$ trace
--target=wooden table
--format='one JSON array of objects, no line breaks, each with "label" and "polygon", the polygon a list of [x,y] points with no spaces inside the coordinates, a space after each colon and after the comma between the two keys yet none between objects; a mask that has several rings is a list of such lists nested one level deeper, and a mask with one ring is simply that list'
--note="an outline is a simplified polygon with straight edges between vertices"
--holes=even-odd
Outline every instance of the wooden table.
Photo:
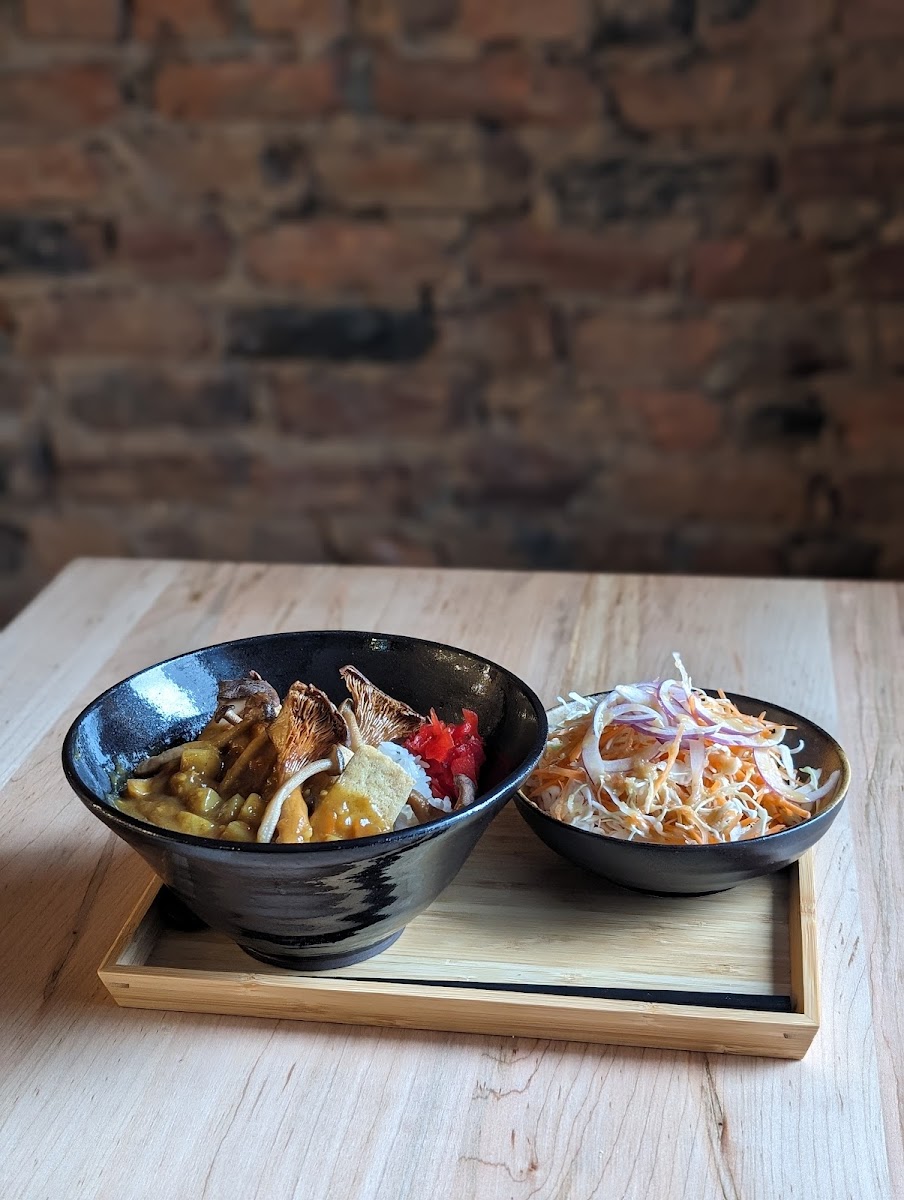
[{"label": "wooden table", "polygon": [[[592,1197],[869,1200],[891,1196],[904,1178],[904,811],[902,779],[904,587],[885,584],[794,582],[83,560],[72,565],[2,634],[0,864],[0,1198],[68,1198],[402,1198],[588,1200]],[[141,860],[86,812],[65,785],[58,760],[61,738],[80,706],[117,679],[162,657],[222,639],[306,627],[381,630],[433,637],[474,649],[512,667],[549,702],[565,687],[586,690],[663,672],[677,647],[695,677],[804,711],[839,736],[851,755],[855,777],[848,805],[818,849],[817,862],[824,1024],[802,1063],[513,1039],[119,1010],[97,982],[96,967],[151,876]]]}]

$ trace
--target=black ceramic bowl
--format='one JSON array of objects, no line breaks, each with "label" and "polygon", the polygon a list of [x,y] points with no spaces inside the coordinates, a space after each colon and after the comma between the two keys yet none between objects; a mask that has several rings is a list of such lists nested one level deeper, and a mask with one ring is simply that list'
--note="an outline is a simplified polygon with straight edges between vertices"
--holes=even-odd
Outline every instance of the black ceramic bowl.
[{"label": "black ceramic bowl", "polygon": [[850,782],[850,767],[843,749],[829,734],[807,719],[781,707],[736,694],[726,693],[742,712],[756,715],[765,712],[767,720],[796,728],[794,738],[804,739],[805,747],[796,763],[823,769],[823,780],[834,771],[840,772],[837,787],[818,806],[816,814],[802,824],[779,833],[735,843],[674,846],[625,841],[574,827],[548,815],[520,793],[516,797],[517,808],[530,827],[549,847],[573,863],[622,886],[655,894],[696,895],[728,890],[744,881],[782,869],[795,861],[826,833],[842,806]]},{"label": "black ceramic bowl", "polygon": [[[490,821],[534,768],[545,742],[547,721],[540,701],[520,679],[500,666],[464,650],[413,638],[356,632],[326,631],[276,634],[228,642],[169,659],[127,678],[99,696],[76,718],[65,739],[62,755],[66,778],[88,808],[146,859],[171,890],[201,921],[226,934],[255,958],[299,970],[320,970],[349,964],[380,952],[450,883]],[[386,691],[424,712],[434,707],[444,719],[459,719],[463,706],[477,711],[487,755],[475,804],[427,825],[352,841],[302,845],[235,843],[193,836],[156,827],[119,811],[110,801],[110,774],[164,748],[196,736],[215,707],[218,681],[256,669],[283,695],[294,679],[315,683],[339,703],[347,695],[338,670],[350,662]]]}]

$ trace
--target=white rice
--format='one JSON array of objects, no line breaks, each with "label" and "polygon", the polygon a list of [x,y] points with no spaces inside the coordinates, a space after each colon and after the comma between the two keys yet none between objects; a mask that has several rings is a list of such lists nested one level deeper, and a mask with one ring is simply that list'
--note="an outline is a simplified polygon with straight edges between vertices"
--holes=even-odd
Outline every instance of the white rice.
[{"label": "white rice", "polygon": [[[410,775],[412,782],[412,790],[417,792],[433,807],[445,813],[452,812],[452,801],[449,797],[437,798],[432,795],[430,778],[424,761],[399,744],[392,742],[383,742],[378,747],[379,751],[400,765]],[[396,830],[420,824],[409,804],[405,804],[400,812],[394,825]]]}]

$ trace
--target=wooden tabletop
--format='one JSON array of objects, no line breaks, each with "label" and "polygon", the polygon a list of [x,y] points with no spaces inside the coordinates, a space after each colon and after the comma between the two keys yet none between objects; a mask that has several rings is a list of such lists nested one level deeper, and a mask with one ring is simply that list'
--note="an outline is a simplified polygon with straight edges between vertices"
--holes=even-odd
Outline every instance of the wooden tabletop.
[{"label": "wooden tabletop", "polygon": [[[70,566],[0,637],[0,1006],[0,1195],[4,1199],[169,1197],[436,1200],[615,1200],[622,1197],[751,1200],[817,1196],[828,1200],[890,1198],[904,1176],[904,813],[902,779],[904,586],[877,584],[82,560]],[[816,851],[823,1010],[823,1026],[802,1063],[540,1041],[117,1009],[96,978],[96,967],[151,877],[145,864],[84,808],[66,788],[58,759],[63,734],[79,709],[108,684],[160,658],[224,639],[277,630],[342,627],[421,635],[468,647],[516,670],[550,703],[562,689],[590,690],[663,672],[678,648],[696,680],[771,700],[809,715],[839,737],[853,761],[854,781],[846,808]]]}]

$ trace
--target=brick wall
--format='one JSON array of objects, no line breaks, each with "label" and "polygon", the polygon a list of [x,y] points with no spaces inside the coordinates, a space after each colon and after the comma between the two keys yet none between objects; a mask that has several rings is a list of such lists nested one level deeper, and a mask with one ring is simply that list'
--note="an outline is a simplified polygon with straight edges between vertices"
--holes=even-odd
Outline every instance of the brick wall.
[{"label": "brick wall", "polygon": [[4,0],[0,13],[0,607],[8,614],[74,552],[805,574],[904,576],[904,2],[893,0],[201,0]]}]

